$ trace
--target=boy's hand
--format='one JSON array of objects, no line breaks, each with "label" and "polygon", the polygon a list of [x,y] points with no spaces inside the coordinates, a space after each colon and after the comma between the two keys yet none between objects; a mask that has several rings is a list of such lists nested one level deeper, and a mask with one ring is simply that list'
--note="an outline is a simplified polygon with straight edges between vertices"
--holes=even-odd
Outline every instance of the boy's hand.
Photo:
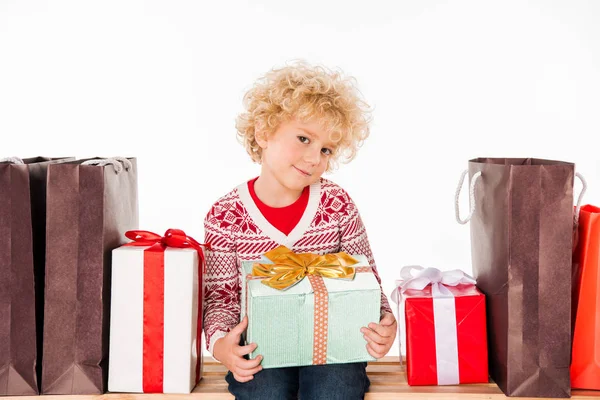
[{"label": "boy's hand", "polygon": [[381,358],[387,354],[395,340],[397,329],[397,323],[393,314],[389,313],[385,313],[382,317],[379,324],[373,323],[369,324],[368,328],[365,327],[361,328],[361,333],[362,332],[366,341],[368,342],[367,349],[370,355],[378,359]]},{"label": "boy's hand", "polygon": [[261,355],[252,360],[246,360],[243,356],[249,354],[257,348],[256,342],[245,346],[239,346],[241,335],[249,323],[246,315],[244,319],[225,336],[217,340],[214,345],[213,352],[214,357],[224,365],[232,372],[234,378],[239,382],[247,382],[253,379],[253,375],[262,370],[260,363],[263,360]]}]

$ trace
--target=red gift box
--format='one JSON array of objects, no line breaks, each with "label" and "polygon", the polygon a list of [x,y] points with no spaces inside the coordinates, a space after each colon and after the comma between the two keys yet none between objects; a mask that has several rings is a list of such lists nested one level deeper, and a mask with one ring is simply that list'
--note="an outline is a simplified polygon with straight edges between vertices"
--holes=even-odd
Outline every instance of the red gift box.
[{"label": "red gift box", "polygon": [[[468,277],[459,271],[450,271],[454,277],[449,284],[444,284],[443,274],[438,270],[430,268],[422,271],[423,275],[412,278],[418,285],[405,285],[402,294],[405,304],[407,378],[409,385],[440,385],[488,382],[488,363],[485,302],[485,295],[472,284],[462,284],[460,279],[455,279],[457,272],[462,276]],[[432,282],[423,276],[432,275],[437,277]],[[417,290],[408,288],[417,286]]]}]

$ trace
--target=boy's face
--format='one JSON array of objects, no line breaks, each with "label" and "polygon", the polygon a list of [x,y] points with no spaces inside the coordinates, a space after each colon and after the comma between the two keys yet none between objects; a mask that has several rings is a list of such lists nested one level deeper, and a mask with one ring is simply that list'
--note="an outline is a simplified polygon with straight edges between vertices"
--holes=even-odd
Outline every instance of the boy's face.
[{"label": "boy's face", "polygon": [[292,190],[301,190],[308,185],[318,181],[327,168],[329,160],[336,146],[330,139],[328,134],[318,122],[301,122],[297,120],[292,120],[280,124],[276,131],[268,137],[257,137],[257,141],[262,149],[262,164],[263,172],[272,176],[283,186]]}]

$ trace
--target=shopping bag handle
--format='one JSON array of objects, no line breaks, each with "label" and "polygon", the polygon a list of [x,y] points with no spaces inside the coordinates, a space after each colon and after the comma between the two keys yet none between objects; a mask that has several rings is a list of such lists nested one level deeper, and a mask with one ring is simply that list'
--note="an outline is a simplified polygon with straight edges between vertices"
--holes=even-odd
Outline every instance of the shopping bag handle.
[{"label": "shopping bag handle", "polygon": [[465,178],[468,173],[468,170],[464,170],[460,178],[458,186],[456,190],[455,199],[455,213],[456,219],[459,224],[465,224],[469,222],[472,217],[474,213],[476,208],[475,197],[475,186],[478,180],[482,176],[482,172],[480,171],[474,174],[471,181],[469,193],[470,197],[470,211],[468,216],[464,219],[460,219],[459,200],[460,194]]},{"label": "shopping bag handle", "polygon": [[582,184],[582,189],[578,197],[578,198],[575,210],[574,219],[574,226],[577,227],[579,223],[579,218],[581,206],[583,198],[584,195],[587,189],[587,183],[585,179],[580,173],[576,173],[575,176],[580,179],[580,180]]},{"label": "shopping bag handle", "polygon": [[114,169],[117,174],[121,172],[124,166],[126,171],[129,171],[133,166],[131,162],[127,158],[123,157],[112,157],[110,158],[98,159],[88,160],[82,163],[82,165],[93,165],[104,166],[109,164],[113,165]]},{"label": "shopping bag handle", "polygon": [[23,165],[24,163],[22,159],[17,157],[8,157],[0,159],[0,162],[7,162],[9,163]]},{"label": "shopping bag handle", "polygon": [[[456,219],[459,224],[465,224],[469,222],[473,215],[476,209],[475,194],[475,186],[478,180],[482,175],[481,171],[474,174],[471,181],[469,194],[470,204],[470,210],[469,214],[465,219],[461,219],[460,217],[459,198],[465,178],[469,170],[465,170],[461,175],[456,191],[455,198],[455,213]],[[585,179],[578,171],[575,176],[580,179],[582,185],[582,189],[579,195],[575,209],[573,219],[575,226],[578,226],[580,210],[583,198],[584,195],[587,189],[587,183]]]}]

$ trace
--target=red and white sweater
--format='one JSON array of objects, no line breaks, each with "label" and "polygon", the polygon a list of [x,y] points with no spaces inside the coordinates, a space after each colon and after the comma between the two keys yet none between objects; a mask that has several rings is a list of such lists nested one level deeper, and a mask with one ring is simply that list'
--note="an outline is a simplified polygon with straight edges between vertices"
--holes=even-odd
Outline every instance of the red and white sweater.
[{"label": "red and white sweater", "polygon": [[[367,257],[377,279],[381,283],[368,240],[366,231],[356,206],[345,190],[331,181],[321,178],[320,182],[311,185],[308,203],[301,219],[288,236],[284,234],[269,223],[261,213],[252,198],[246,182],[240,185],[217,201],[211,208],[204,221],[205,235],[205,242],[211,244],[213,250],[207,251],[206,265],[204,309],[204,329],[208,350],[212,355],[214,342],[225,335],[240,322],[240,297],[242,280],[241,261],[256,260],[268,251],[280,245],[284,245],[296,252],[324,254],[343,251],[349,254],[362,254]],[[386,297],[382,290],[381,297],[381,312],[392,312]]]}]

